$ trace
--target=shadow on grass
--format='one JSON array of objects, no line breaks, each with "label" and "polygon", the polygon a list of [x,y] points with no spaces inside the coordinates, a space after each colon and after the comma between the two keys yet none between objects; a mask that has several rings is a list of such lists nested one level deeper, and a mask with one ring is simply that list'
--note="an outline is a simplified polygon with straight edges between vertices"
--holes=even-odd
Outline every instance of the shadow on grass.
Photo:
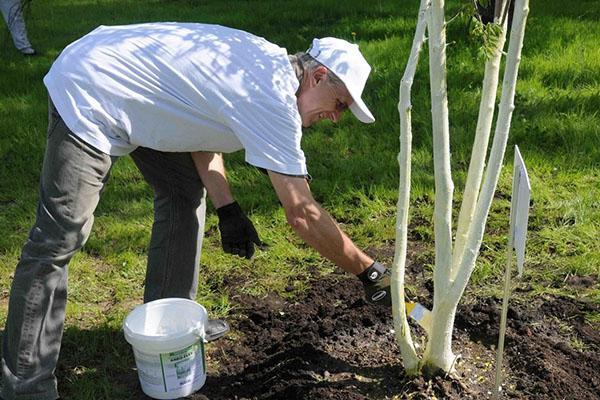
[{"label": "shadow on grass", "polygon": [[[146,398],[140,388],[131,346],[126,342],[122,331],[106,327],[98,327],[87,329],[82,329],[74,327],[67,327],[63,335],[62,346],[56,373],[60,396],[65,399],[91,400],[98,399],[119,399]],[[138,398],[131,396],[137,394]]]},{"label": "shadow on grass", "polygon": [[[310,170],[317,180],[314,185],[317,195],[325,200],[332,187],[341,195],[363,190],[372,185],[380,185],[395,191],[397,184],[396,156],[398,149],[397,114],[396,107],[397,89],[412,36],[418,1],[400,4],[396,2],[352,3],[340,9],[335,1],[313,1],[304,2],[277,1],[257,3],[244,1],[199,3],[187,1],[152,2],[145,5],[139,2],[126,2],[132,7],[123,7],[111,2],[52,4],[34,3],[30,15],[31,34],[49,54],[57,54],[66,45],[101,24],[121,24],[165,20],[198,21],[233,26],[258,34],[286,47],[292,52],[305,49],[313,37],[332,35],[362,41],[368,58],[377,59],[390,51],[398,55],[374,65],[373,73],[366,90],[367,101],[375,112],[379,121],[369,127],[346,119],[335,129],[327,125],[305,133],[305,146]],[[558,114],[575,126],[581,122],[579,116],[568,113],[575,107],[588,115],[598,107],[598,97],[577,99],[568,98],[550,99],[517,105],[516,117],[528,120],[527,124],[519,123],[515,117],[514,135],[529,153],[538,153],[548,159],[563,160],[565,154],[577,154],[582,167],[593,166],[598,162],[596,153],[588,151],[599,144],[597,136],[581,133],[589,139],[570,141],[554,132],[571,128],[569,124],[557,127],[552,118]],[[31,149],[43,149],[44,135],[37,135],[17,143],[15,138],[0,139],[11,152],[3,157],[6,172],[0,179],[0,187],[17,186],[8,171],[16,169],[33,177],[26,182],[30,190],[37,190],[37,177],[41,160],[40,154],[33,154],[34,163],[30,163]],[[415,81],[414,94],[421,104],[414,104],[415,151],[429,148],[430,140],[422,140],[423,133],[429,134],[429,112],[426,92],[429,84],[422,68]],[[1,75],[26,74],[23,81],[36,84],[35,96],[43,96],[41,78],[50,65],[52,56],[44,56],[34,62],[33,68],[21,69],[22,59],[11,53],[9,57],[13,62],[0,67]],[[453,156],[460,160],[469,159],[477,108],[471,111],[456,110],[456,131],[461,137],[453,142]],[[147,198],[148,191],[117,194],[113,178],[104,197],[111,197],[111,206],[101,203],[99,210],[126,209],[129,199]],[[475,88],[479,86],[475,64],[465,69],[449,67],[450,87],[472,83]],[[254,208],[269,209],[278,207],[277,201],[261,202],[245,192],[253,192],[257,182],[240,182],[239,199],[243,202],[247,201]],[[565,16],[552,14],[553,7],[532,7],[532,18],[544,18],[547,25]],[[568,77],[561,71],[550,72],[544,84],[550,87],[561,86]],[[31,94],[29,85],[7,86],[0,97]],[[45,101],[36,101],[36,113],[41,119],[33,124],[36,130],[44,133]],[[569,10],[573,17],[585,21],[598,15],[585,10],[583,5]],[[577,75],[577,85],[592,84],[598,75],[590,72]],[[531,39],[524,51],[536,53],[543,50],[547,43]],[[252,168],[245,165],[242,154],[233,154],[229,163],[236,168]],[[351,152],[333,151],[340,142],[326,140],[338,136],[346,137],[345,145]],[[458,45],[472,48],[466,52],[476,53],[475,43],[459,36]],[[15,112],[10,116],[22,124],[33,114]],[[456,95],[456,101],[461,104],[474,93]],[[450,2],[449,17],[460,5]],[[125,217],[124,222],[132,221],[141,216],[133,212],[130,218]],[[464,28],[451,26],[451,31],[462,32]],[[257,179],[258,184],[267,188],[269,183]],[[424,51],[421,65],[427,62],[427,55]]]},{"label": "shadow on grass", "polygon": [[[33,2],[29,19],[30,36],[43,53],[39,58],[25,59],[8,46],[0,47],[4,61],[0,66],[0,180],[0,204],[11,204],[0,211],[0,223],[11,238],[0,251],[21,243],[26,233],[23,214],[33,217],[41,161],[45,139],[46,95],[41,80],[54,58],[63,47],[101,24],[119,24],[171,20],[217,23],[250,31],[288,48],[290,52],[305,50],[313,37],[332,35],[359,41],[374,68],[365,95],[378,120],[374,125],[362,125],[346,115],[336,127],[327,123],[306,131],[303,141],[309,168],[315,179],[312,186],[316,200],[340,208],[339,217],[350,223],[361,222],[350,210],[362,206],[360,192],[369,200],[381,196],[389,209],[393,208],[397,186],[398,123],[396,106],[399,81],[409,49],[419,1],[351,2],[340,7],[337,1],[221,1],[199,2],[181,0],[141,2],[135,1],[57,2]],[[536,78],[547,92],[572,86],[597,88],[584,93],[574,90],[557,98],[518,92],[516,108],[506,160],[512,160],[512,143],[519,144],[524,155],[534,155],[539,160],[562,167],[577,168],[583,173],[599,166],[600,138],[597,133],[597,110],[600,106],[597,90],[598,73],[593,70],[576,72],[571,80],[568,71],[549,69],[537,78],[535,68],[523,68],[523,78]],[[457,54],[460,65],[449,64],[449,85],[457,105],[452,111],[452,156],[462,171],[467,169],[462,160],[469,160],[477,109],[465,110],[464,105],[476,105],[481,74],[479,64],[470,58],[477,50],[474,43],[459,36],[449,48],[449,63]],[[122,224],[134,226],[151,218],[152,193],[128,158],[117,164],[95,215],[109,217]],[[566,17],[585,23],[597,20],[598,12],[589,12],[590,1],[574,3],[567,9],[557,0],[542,7],[532,7],[531,20],[543,20],[544,24],[529,26],[524,50],[524,67],[529,54],[547,52],[550,39],[568,43],[569,36],[557,29]],[[427,52],[424,51],[413,89],[413,112],[414,154],[420,154],[413,171],[413,186],[432,188],[430,111],[428,105]],[[237,197],[247,210],[268,215],[279,206],[268,180],[245,163],[241,152],[227,157]],[[129,230],[109,234],[111,239],[121,243],[132,242]],[[557,37],[544,35],[542,25],[552,27]],[[474,88],[460,92],[455,89],[470,85]],[[91,251],[104,245],[91,242]],[[459,2],[449,2],[452,9],[457,10]],[[461,32],[462,26],[449,31]]]}]

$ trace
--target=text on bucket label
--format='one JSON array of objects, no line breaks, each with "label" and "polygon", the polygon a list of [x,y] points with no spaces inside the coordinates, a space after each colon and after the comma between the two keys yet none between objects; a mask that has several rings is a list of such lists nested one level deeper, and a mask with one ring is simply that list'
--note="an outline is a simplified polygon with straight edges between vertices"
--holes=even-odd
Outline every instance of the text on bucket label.
[{"label": "text on bucket label", "polygon": [[183,349],[174,352],[157,354],[149,354],[141,352],[134,348],[136,363],[138,370],[138,374],[142,385],[153,391],[159,391],[168,392],[182,389],[187,386],[191,386],[198,381],[202,379],[205,373],[204,356],[204,345],[201,339],[199,341]]}]

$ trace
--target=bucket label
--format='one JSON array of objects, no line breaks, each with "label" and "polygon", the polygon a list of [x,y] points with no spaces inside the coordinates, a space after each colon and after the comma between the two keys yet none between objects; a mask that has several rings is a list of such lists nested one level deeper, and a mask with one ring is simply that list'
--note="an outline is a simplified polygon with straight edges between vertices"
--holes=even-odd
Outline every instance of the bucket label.
[{"label": "bucket label", "polygon": [[188,347],[178,351],[169,353],[163,353],[160,355],[162,368],[166,391],[177,390],[184,386],[193,384],[195,380],[200,379],[204,373],[204,348],[202,341],[199,341]]},{"label": "bucket label", "polygon": [[181,390],[192,386],[197,382],[203,379],[205,374],[204,355],[204,344],[202,340],[199,341],[183,349],[173,352],[154,355],[139,352],[135,351],[136,361],[139,377],[142,385],[153,391],[171,392]]}]

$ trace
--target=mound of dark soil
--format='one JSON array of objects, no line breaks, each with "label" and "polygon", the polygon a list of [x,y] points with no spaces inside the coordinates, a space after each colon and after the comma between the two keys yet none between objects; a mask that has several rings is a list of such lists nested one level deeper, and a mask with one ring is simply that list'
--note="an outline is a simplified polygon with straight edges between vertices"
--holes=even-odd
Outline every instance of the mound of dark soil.
[{"label": "mound of dark soil", "polygon": [[[461,306],[456,320],[453,349],[459,355],[457,378],[439,377],[432,380],[407,379],[404,375],[394,336],[390,309],[365,304],[359,280],[343,275],[334,274],[314,282],[311,289],[300,299],[291,303],[273,295],[260,299],[239,295],[232,300],[240,307],[239,317],[231,322],[232,332],[228,338],[208,345],[209,376],[202,390],[189,398],[196,400],[287,399],[420,399],[439,398],[452,399],[479,399],[491,397],[495,371],[495,350],[501,305],[491,300]],[[598,312],[598,306],[565,298],[545,298],[524,304],[516,304],[510,309],[505,351],[505,374],[504,397],[546,399],[600,399],[600,335],[597,328],[585,323],[584,314],[590,311]]]}]

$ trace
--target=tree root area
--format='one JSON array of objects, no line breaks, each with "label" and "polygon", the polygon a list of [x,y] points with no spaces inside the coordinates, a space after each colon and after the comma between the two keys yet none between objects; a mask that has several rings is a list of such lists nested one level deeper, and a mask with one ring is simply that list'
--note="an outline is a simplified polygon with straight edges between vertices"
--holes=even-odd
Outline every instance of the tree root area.
[{"label": "tree root area", "polygon": [[[342,400],[375,399],[478,399],[491,398],[495,374],[495,359],[501,304],[499,300],[467,301],[458,308],[452,351],[458,356],[455,374],[428,379],[407,377],[404,373],[399,352],[395,342],[390,308],[365,304],[359,280],[342,274],[333,274],[314,281],[306,293],[292,302],[270,294],[261,298],[233,294],[233,302],[238,307],[231,322],[232,331],[227,337],[207,346],[208,377],[203,389],[188,398],[196,400],[273,399],[338,399]],[[587,313],[599,313],[598,305],[566,298],[548,297],[514,303],[510,308],[505,350],[502,398],[561,399],[600,399],[600,330],[583,319]],[[421,352],[425,343],[423,333],[417,328],[412,331]]]}]

